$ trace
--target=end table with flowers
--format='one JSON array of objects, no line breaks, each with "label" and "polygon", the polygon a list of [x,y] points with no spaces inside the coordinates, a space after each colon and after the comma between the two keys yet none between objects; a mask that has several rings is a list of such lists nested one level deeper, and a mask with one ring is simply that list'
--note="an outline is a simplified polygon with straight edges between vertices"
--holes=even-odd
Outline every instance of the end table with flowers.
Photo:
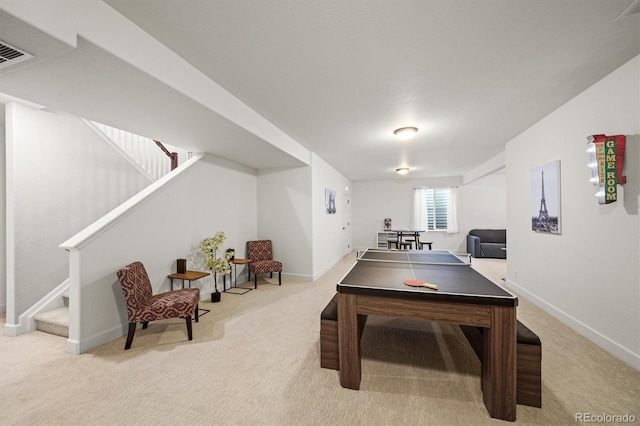
[{"label": "end table with flowers", "polygon": [[214,291],[211,296],[212,302],[220,302],[221,294],[218,289],[217,284],[217,275],[229,273],[231,269],[230,259],[234,256],[234,252],[232,251],[221,252],[221,258],[217,254],[226,238],[224,232],[220,231],[213,236],[205,239],[201,242],[200,247],[201,251],[205,257],[205,261],[212,273],[214,280]]}]

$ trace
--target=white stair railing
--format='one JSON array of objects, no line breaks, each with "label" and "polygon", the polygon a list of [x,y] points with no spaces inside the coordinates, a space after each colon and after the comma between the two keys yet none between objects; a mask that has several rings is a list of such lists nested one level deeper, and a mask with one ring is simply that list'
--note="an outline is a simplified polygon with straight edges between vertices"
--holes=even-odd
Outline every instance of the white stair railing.
[{"label": "white stair railing", "polygon": [[[139,166],[153,182],[171,171],[171,159],[159,147],[154,140],[103,124],[91,121],[84,121],[91,127],[107,140],[111,142]],[[163,144],[169,152],[174,152],[178,153],[178,165],[187,160],[187,151],[167,144]]]}]

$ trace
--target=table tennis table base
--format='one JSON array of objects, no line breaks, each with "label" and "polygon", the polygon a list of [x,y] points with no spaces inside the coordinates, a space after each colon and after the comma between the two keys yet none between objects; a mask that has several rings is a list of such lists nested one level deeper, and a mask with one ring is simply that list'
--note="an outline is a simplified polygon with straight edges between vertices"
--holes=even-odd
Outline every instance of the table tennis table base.
[{"label": "table tennis table base", "polygon": [[421,300],[365,294],[342,293],[338,292],[338,339],[339,349],[340,383],[342,387],[356,390],[360,389],[361,377],[360,340],[358,333],[359,316],[368,315],[380,315],[392,317],[445,322],[462,325],[480,326],[486,329],[483,334],[484,350],[481,372],[481,387],[485,405],[491,417],[511,421],[516,421],[516,306],[501,306],[489,304],[477,304],[454,301],[442,301]]}]

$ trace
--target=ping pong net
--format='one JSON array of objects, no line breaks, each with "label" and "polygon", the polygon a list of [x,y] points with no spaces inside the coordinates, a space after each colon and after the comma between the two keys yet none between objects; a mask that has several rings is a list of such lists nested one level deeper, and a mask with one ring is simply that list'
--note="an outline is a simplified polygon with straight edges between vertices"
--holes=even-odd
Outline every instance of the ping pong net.
[{"label": "ping pong net", "polygon": [[462,266],[469,266],[471,262],[470,254],[455,254],[448,250],[410,251],[375,249],[364,249],[357,251],[357,256],[356,260],[360,262],[408,264],[413,265],[439,265]]}]

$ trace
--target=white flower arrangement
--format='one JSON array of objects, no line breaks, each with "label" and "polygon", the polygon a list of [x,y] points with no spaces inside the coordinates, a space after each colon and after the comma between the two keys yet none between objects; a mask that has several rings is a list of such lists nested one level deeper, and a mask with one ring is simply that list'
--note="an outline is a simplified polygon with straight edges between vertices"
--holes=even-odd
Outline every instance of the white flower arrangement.
[{"label": "white flower arrangement", "polygon": [[224,232],[220,231],[213,236],[205,239],[200,243],[200,248],[205,257],[205,263],[214,273],[214,278],[215,292],[218,292],[217,287],[217,273],[225,274],[231,271],[231,265],[229,261],[234,255],[234,251],[228,251],[221,257],[217,257],[217,253],[226,238]]}]

